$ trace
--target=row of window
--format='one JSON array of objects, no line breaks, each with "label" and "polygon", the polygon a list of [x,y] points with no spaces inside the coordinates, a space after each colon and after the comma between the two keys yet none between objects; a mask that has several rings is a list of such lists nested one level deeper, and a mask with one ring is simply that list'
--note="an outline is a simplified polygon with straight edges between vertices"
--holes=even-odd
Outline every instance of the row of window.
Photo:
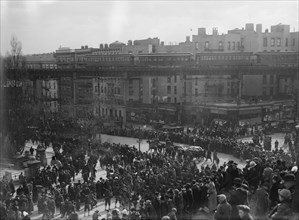
[{"label": "row of window", "polygon": [[160,61],[158,62],[173,61],[188,61],[191,59],[188,57],[165,57],[167,58],[163,57],[141,57],[138,59],[142,62],[148,62],[155,61],[153,62]]},{"label": "row of window", "polygon": [[57,98],[57,93],[55,92],[43,91],[43,95],[48,98],[55,98],[53,99]]},{"label": "row of window", "polygon": [[119,61],[123,61],[127,62],[130,61],[130,57],[121,57],[117,56],[115,57],[88,57],[87,60],[89,62],[108,62]]},{"label": "row of window", "polygon": [[[122,111],[120,110],[110,109],[106,108],[102,108],[100,114],[102,116],[111,116],[118,117],[122,118],[123,117],[122,115]],[[96,107],[96,112],[99,113],[99,109],[97,108]]]},{"label": "row of window", "polygon": [[43,81],[43,83],[42,83],[44,87],[47,87],[49,89],[56,89],[57,87],[57,83],[55,82],[51,82],[53,83],[49,82]]},{"label": "row of window", "polygon": [[[262,83],[265,84],[267,84],[267,75],[263,75]],[[274,75],[270,75],[270,79],[269,83],[272,84],[274,83]]]},{"label": "row of window", "polygon": [[[119,94],[119,95],[121,94],[121,90],[120,87],[107,87],[101,86],[101,93],[106,93],[111,94],[109,93],[115,94]],[[95,86],[95,92],[98,92],[98,86]]]},{"label": "row of window", "polygon": [[[238,42],[232,41],[233,42],[229,41],[228,40],[227,50],[240,50],[241,46],[241,44],[238,40]],[[224,45],[222,41],[219,41],[218,44],[218,50],[224,50]],[[206,50],[210,49],[210,43],[209,41],[205,41],[204,49]],[[198,50],[199,48],[199,44],[197,41],[195,44],[195,49]]]},{"label": "row of window", "polygon": [[207,55],[203,56],[197,56],[197,61],[205,60],[206,61],[223,60],[245,60],[249,61],[247,60],[253,59],[253,56],[236,55]]},{"label": "row of window", "polygon": [[[171,86],[167,86],[167,94],[171,94]],[[174,92],[173,90],[174,94],[177,94],[177,86],[174,86]]]},{"label": "row of window", "polygon": [[[171,78],[173,78],[169,76],[168,78],[167,76],[167,83],[171,83]],[[175,75],[174,78],[174,83],[178,82],[177,81],[177,75]],[[158,82],[158,79],[157,80]]]},{"label": "row of window", "polygon": [[[278,47],[282,46],[282,39],[280,38],[271,38],[270,41],[270,46],[273,47],[277,46]],[[266,38],[263,38],[263,47],[268,47],[268,38],[264,37]],[[286,38],[285,41],[285,46],[288,47],[289,45],[288,38]],[[292,46],[295,46],[295,37],[292,42]]]},{"label": "row of window", "polygon": [[[44,105],[45,106],[50,108],[53,107],[54,107],[56,111],[57,109],[56,108],[58,107],[56,100],[55,102],[45,102]],[[51,110],[53,109],[49,109]]]},{"label": "row of window", "polygon": [[42,65],[38,64],[27,64],[27,68],[30,69],[34,69],[38,68],[45,69],[57,69],[57,64],[40,64]]}]

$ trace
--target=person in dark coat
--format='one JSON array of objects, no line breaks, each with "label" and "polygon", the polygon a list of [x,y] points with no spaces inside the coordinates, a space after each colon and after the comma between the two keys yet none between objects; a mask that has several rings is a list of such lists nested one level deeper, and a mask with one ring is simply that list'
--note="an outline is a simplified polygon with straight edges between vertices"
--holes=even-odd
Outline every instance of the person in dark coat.
[{"label": "person in dark coat", "polygon": [[266,219],[267,213],[269,209],[270,199],[269,201],[269,196],[267,192],[268,188],[267,185],[262,185],[264,186],[259,186],[254,195],[255,199],[255,206],[256,204],[255,212],[255,216],[257,220],[261,220]]},{"label": "person in dark coat", "polygon": [[153,206],[150,200],[148,200],[145,202],[146,216],[147,216],[146,219],[149,220],[156,220],[158,217],[156,211]]},{"label": "person in dark coat", "polygon": [[219,196],[218,194],[218,199],[219,203],[217,207],[216,211],[214,215],[215,220],[230,220],[231,216],[231,212],[232,208],[230,204],[227,201],[227,199],[225,195],[224,194],[220,194]]},{"label": "person in dark coat", "polygon": [[231,218],[233,220],[239,220],[240,218],[237,207],[239,205],[243,205],[248,203],[248,192],[242,188],[241,189],[242,181],[240,178],[235,178],[233,182],[234,186],[232,192],[231,190],[230,196],[228,201],[232,207],[232,211]]},{"label": "person in dark coat", "polygon": [[272,211],[270,212],[269,217],[270,218],[273,220],[287,220],[292,219],[293,215],[291,207],[291,192],[287,189],[280,189],[279,192],[279,197],[280,203],[274,207]]},{"label": "person in dark coat", "polygon": [[270,208],[272,208],[278,204],[279,203],[279,199],[278,190],[279,189],[281,188],[280,181],[280,176],[279,178],[276,174],[272,179],[272,183],[273,183],[271,188],[270,191],[269,197],[270,201]]}]

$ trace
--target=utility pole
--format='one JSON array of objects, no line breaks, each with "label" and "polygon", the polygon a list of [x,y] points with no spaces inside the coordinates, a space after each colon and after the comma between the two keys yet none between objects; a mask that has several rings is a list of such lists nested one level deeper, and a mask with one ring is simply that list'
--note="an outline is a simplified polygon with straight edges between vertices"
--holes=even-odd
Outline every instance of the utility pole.
[{"label": "utility pole", "polygon": [[140,119],[139,122],[139,137],[138,141],[139,145],[139,152],[141,152],[140,148],[141,136],[140,134],[141,130]]}]

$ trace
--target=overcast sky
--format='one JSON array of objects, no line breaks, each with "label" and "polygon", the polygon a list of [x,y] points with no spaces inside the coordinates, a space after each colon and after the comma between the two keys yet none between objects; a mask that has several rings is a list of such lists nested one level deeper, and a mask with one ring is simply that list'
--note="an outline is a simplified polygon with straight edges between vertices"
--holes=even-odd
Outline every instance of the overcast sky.
[{"label": "overcast sky", "polygon": [[44,53],[53,52],[61,46],[79,49],[81,45],[87,45],[91,47],[99,47],[100,43],[111,43],[117,40],[125,43],[129,40],[144,39],[151,37],[158,37],[167,44],[171,42],[184,42],[187,35],[197,34],[197,28],[205,27],[210,34],[213,27],[217,27],[220,34],[225,33],[230,29],[245,27],[245,23],[262,23],[263,31],[273,25],[281,23],[291,25],[291,31],[298,31],[298,0],[288,1],[236,1],[178,1],[157,1],[138,0],[124,1],[81,1],[61,0],[57,1],[51,0],[27,0],[19,1],[15,0],[9,1],[1,0],[1,52],[3,56],[10,47],[9,42],[13,34],[22,42],[23,54]]}]

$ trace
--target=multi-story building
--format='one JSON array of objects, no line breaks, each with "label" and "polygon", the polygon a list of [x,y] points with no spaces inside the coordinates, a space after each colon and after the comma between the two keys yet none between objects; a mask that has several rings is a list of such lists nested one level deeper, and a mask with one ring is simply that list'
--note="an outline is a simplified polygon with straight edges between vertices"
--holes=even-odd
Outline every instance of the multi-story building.
[{"label": "multi-story building", "polygon": [[26,67],[29,69],[57,69],[56,59],[55,58],[53,53],[44,54],[37,54],[29,55],[25,56]]},{"label": "multi-story building", "polygon": [[106,122],[117,123],[121,125],[126,123],[126,101],[125,96],[126,98],[125,78],[121,76],[119,77],[103,77],[93,78],[94,95],[95,99],[94,106],[94,116],[100,116],[103,121]]},{"label": "multi-story building", "polygon": [[[294,83],[298,70],[298,32],[290,32],[290,26],[282,24],[271,26],[271,30],[262,31],[262,26],[257,24],[255,30],[253,24],[246,24],[245,28],[229,30],[226,34],[219,34],[216,28],[212,29],[212,34],[207,34],[205,28],[199,28],[197,35],[187,36],[185,42],[166,45],[158,38],[130,41],[126,44],[117,41],[108,45],[100,44],[99,48],[89,48],[85,46],[78,49],[60,48],[55,55],[57,67],[62,74],[58,79],[61,107],[66,112],[71,111],[75,117],[86,117],[86,113],[112,121],[137,121],[141,119],[135,115],[145,115],[148,120],[155,115],[162,115],[163,119],[171,121],[182,120],[181,115],[191,116],[189,121],[200,120],[210,114],[214,117],[231,118],[241,113],[239,119],[254,118],[262,118],[263,109],[268,108],[266,104],[259,107],[253,115],[252,106],[245,106],[260,100],[272,102],[278,99],[290,97],[294,92]],[[63,69],[77,70],[74,73]],[[273,103],[274,107],[280,109]]]},{"label": "multi-story building", "polygon": [[58,84],[57,80],[53,79],[49,79],[47,80],[36,80],[36,96],[41,108],[46,112],[52,113],[57,112],[58,112],[59,108],[58,97]]}]

